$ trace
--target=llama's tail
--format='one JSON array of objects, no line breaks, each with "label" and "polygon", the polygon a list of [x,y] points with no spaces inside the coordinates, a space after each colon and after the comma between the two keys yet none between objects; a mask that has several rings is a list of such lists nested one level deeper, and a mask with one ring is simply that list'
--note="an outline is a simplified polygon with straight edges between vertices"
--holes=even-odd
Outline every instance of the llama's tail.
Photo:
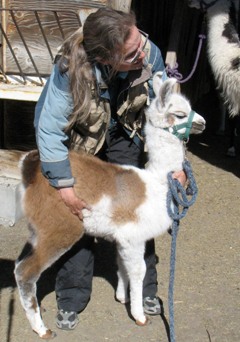
[{"label": "llama's tail", "polygon": [[39,152],[37,150],[33,150],[23,156],[22,160],[20,161],[20,165],[22,177],[22,183],[26,189],[30,184],[32,184],[33,183],[36,177],[37,171],[39,170],[40,164]]}]

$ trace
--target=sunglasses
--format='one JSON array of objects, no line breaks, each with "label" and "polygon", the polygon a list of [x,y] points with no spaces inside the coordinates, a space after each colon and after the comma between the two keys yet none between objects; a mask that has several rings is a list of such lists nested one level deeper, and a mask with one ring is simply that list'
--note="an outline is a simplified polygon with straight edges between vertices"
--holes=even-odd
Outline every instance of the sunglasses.
[{"label": "sunglasses", "polygon": [[[130,58],[124,59],[124,62],[130,64],[134,64],[139,58],[142,52],[144,52],[145,49],[148,41],[149,35],[146,33],[140,30],[137,31],[141,32],[139,33],[145,37],[145,40],[142,46],[143,47],[139,47],[136,52],[134,56]],[[142,40],[141,41],[142,43]]]}]

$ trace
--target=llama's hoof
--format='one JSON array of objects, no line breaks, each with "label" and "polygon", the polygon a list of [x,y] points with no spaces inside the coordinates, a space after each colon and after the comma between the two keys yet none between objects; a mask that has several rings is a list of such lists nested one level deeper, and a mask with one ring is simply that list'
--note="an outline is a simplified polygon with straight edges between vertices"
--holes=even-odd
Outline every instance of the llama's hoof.
[{"label": "llama's hoof", "polygon": [[122,304],[126,304],[130,302],[130,298],[128,297],[122,297],[122,298],[115,296],[116,301],[117,301]]},{"label": "llama's hoof", "polygon": [[145,317],[145,321],[144,322],[142,321],[136,320],[136,324],[139,326],[145,326],[149,324],[150,323],[150,319],[147,317]]},{"label": "llama's hoof", "polygon": [[[39,335],[40,338],[46,340],[50,340],[56,337],[57,335],[55,332],[49,329],[48,329],[45,334],[41,336]],[[36,332],[35,330],[34,332]]]},{"label": "llama's hoof", "polygon": [[125,304],[127,302],[123,299],[117,299],[118,302],[122,304]]},{"label": "llama's hoof", "polygon": [[118,302],[122,304],[126,304],[130,302],[130,299],[126,298],[128,299],[117,299]]}]

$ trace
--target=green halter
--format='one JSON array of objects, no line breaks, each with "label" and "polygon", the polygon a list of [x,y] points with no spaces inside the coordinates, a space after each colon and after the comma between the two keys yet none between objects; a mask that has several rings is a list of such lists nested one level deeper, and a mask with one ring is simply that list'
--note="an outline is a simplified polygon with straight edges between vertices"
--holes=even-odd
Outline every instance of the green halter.
[{"label": "green halter", "polygon": [[[191,126],[192,128],[192,123],[195,112],[196,111],[191,110],[190,115],[189,113],[188,121],[184,123],[172,126],[173,127],[164,128],[164,130],[166,130],[174,135],[181,140],[186,141],[188,140],[190,134]],[[184,133],[179,133],[178,131],[183,128],[187,128],[186,129]]]}]

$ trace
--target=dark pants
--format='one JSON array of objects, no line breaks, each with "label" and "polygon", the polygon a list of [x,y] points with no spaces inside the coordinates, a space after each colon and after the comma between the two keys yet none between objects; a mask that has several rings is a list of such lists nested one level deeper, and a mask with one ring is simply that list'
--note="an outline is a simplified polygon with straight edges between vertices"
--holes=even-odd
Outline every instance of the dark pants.
[{"label": "dark pants", "polygon": [[[93,249],[93,243],[94,239],[92,237],[84,236],[61,260],[62,265],[58,272],[56,282],[56,291],[58,308],[67,311],[75,311],[79,312],[83,310],[87,304],[90,298],[92,287],[92,281],[94,264]],[[106,143],[99,155],[100,158],[114,163],[131,165],[143,168],[145,163],[145,156],[142,149],[135,144],[121,127],[113,127],[109,132],[106,139]],[[150,296],[155,296],[157,291],[157,282],[156,261],[154,240],[151,240],[146,243],[145,260],[147,268],[143,284],[143,297]]]},{"label": "dark pants", "polygon": [[70,251],[65,254],[57,263],[58,272],[57,275],[55,288],[57,299],[58,308],[67,311],[73,311],[80,312],[85,308],[90,298],[92,287],[92,283],[94,264],[94,257],[93,250],[94,238],[84,235],[80,241],[75,244]]}]

